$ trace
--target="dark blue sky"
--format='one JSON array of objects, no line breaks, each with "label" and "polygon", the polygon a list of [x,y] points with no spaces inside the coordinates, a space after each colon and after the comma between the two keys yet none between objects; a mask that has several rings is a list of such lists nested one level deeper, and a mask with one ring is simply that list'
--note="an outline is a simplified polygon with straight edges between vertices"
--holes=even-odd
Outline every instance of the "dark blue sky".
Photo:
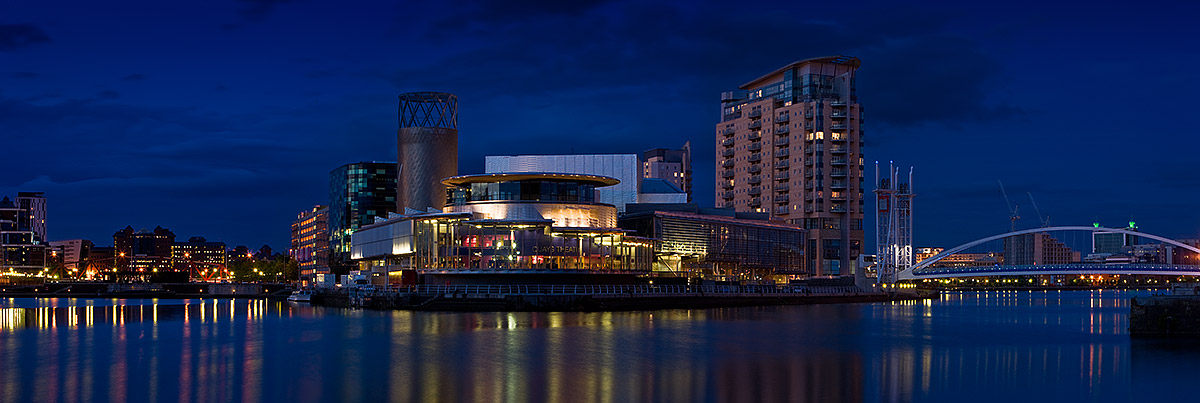
[{"label": "dark blue sky", "polygon": [[328,170],[355,160],[394,160],[397,94],[428,89],[457,93],[460,101],[460,173],[482,172],[484,155],[530,153],[627,153],[694,142],[697,201],[712,205],[714,134],[719,94],[794,60],[840,53],[860,57],[859,97],[866,110],[867,159],[917,166],[917,246],[948,246],[1008,229],[1007,211],[995,181],[1002,179],[1024,214],[1020,227],[1037,226],[1025,192],[1032,192],[1053,224],[1121,224],[1133,217],[1146,232],[1175,237],[1200,237],[1200,174],[1195,93],[1200,93],[1197,11],[1183,2],[1058,6],[1044,2],[958,2],[899,4],[895,2],[787,2],[776,5],[724,2],[579,1],[540,5],[541,1],[385,3],[300,0],[211,1],[185,6],[163,1],[81,2],[0,0],[0,195],[43,190],[49,199],[51,240],[85,237],[107,246],[117,228],[165,226],[181,237],[201,235],[235,245],[286,247],[290,222],[301,209],[327,202]]}]

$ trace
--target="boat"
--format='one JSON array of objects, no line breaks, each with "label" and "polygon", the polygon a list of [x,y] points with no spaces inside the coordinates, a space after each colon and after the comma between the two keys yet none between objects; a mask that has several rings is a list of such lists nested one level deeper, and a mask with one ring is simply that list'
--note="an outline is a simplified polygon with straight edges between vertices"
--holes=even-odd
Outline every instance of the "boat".
[{"label": "boat", "polygon": [[310,302],[312,295],[312,290],[295,290],[287,299],[288,301],[301,302]]}]

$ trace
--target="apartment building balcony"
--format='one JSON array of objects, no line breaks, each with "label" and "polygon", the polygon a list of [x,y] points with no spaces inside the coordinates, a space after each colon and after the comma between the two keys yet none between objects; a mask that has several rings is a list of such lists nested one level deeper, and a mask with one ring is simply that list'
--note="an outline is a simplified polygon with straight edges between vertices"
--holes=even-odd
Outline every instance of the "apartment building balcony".
[{"label": "apartment building balcony", "polygon": [[753,163],[754,162],[758,162],[762,160],[762,158],[761,154],[757,153],[749,155],[749,161]]},{"label": "apartment building balcony", "polygon": [[732,136],[736,133],[736,130],[732,128],[725,128],[720,132],[723,136],[727,137]]},{"label": "apartment building balcony", "polygon": [[783,195],[778,195],[774,196],[774,202],[779,203],[787,203],[789,200],[789,196],[785,194]]},{"label": "apartment building balcony", "polygon": [[761,184],[762,180],[761,176],[755,176],[749,177],[748,183],[755,185]]},{"label": "apartment building balcony", "polygon": [[804,175],[805,179],[809,179],[813,178],[814,175],[813,170],[805,170]]},{"label": "apartment building balcony", "polygon": [[831,113],[830,117],[833,119],[838,120],[842,120],[846,119],[849,115],[844,111],[840,111],[836,110]]},{"label": "apartment building balcony", "polygon": [[734,145],[734,139],[730,138],[726,138],[728,139],[724,139],[721,143],[722,146],[726,147],[730,147]]},{"label": "apartment building balcony", "polygon": [[834,132],[829,136],[832,142],[839,143],[843,143],[847,141],[848,141],[848,135],[842,133],[836,132]]},{"label": "apartment building balcony", "polygon": [[781,207],[776,207],[774,211],[776,215],[786,215],[790,213],[792,211],[787,207],[789,206],[779,206]]},{"label": "apartment building balcony", "polygon": [[761,199],[757,198],[753,198],[750,202],[750,206],[753,207],[761,207],[762,203]]},{"label": "apartment building balcony", "polygon": [[811,122],[807,122],[804,127],[806,131],[810,131],[810,133],[813,129],[813,125]]},{"label": "apartment building balcony", "polygon": [[830,151],[831,154],[844,154],[848,152],[848,148],[846,147],[831,147],[829,151]]},{"label": "apartment building balcony", "polygon": [[761,195],[762,191],[761,187],[753,187],[749,189],[748,194],[752,195],[753,196]]},{"label": "apartment building balcony", "polygon": [[839,157],[841,158],[833,158],[831,161],[831,165],[845,165],[848,163],[848,159],[844,157]]},{"label": "apartment building balcony", "polygon": [[848,170],[844,169],[833,169],[831,172],[831,177],[846,177],[848,173]]},{"label": "apartment building balcony", "polygon": [[811,158],[805,158],[804,161],[804,165],[807,166],[813,166],[814,164],[815,159]]},{"label": "apartment building balcony", "polygon": [[774,142],[775,147],[776,146],[788,146],[791,140],[787,137],[780,137],[782,138],[777,138]]},{"label": "apartment building balcony", "polygon": [[774,187],[774,191],[779,192],[785,192],[789,191],[789,186],[785,183],[783,184],[779,184]]},{"label": "apartment building balcony", "polygon": [[789,166],[789,161],[785,160],[781,160],[783,161],[777,161],[775,164],[775,168],[778,169],[787,169]]},{"label": "apartment building balcony", "polygon": [[789,179],[789,173],[785,171],[777,174],[776,173],[775,180],[780,181],[785,181]]},{"label": "apartment building balcony", "polygon": [[834,101],[830,103],[831,106],[836,108],[845,107],[848,105],[845,101]]},{"label": "apartment building balcony", "polygon": [[846,206],[844,205],[834,205],[830,207],[830,212],[837,213],[845,213],[848,211]]},{"label": "apartment building balcony", "polygon": [[735,186],[734,185],[731,181],[722,181],[722,188],[723,188],[727,190],[731,189]]},{"label": "apartment building balcony", "polygon": [[806,181],[804,187],[805,190],[812,190],[814,186],[814,184],[810,181]]},{"label": "apartment building balcony", "polygon": [[748,115],[749,117],[754,119],[761,118],[762,114],[762,113],[761,109],[756,109],[751,111],[750,111]]},{"label": "apartment building balcony", "polygon": [[847,187],[847,182],[844,180],[834,180],[831,184],[831,189],[846,189]]},{"label": "apartment building balcony", "polygon": [[763,170],[762,169],[760,165],[751,165],[749,169],[749,172],[753,174],[759,173]]},{"label": "apartment building balcony", "polygon": [[722,162],[721,166],[724,168],[730,168],[734,166],[734,160],[730,159],[727,159]]},{"label": "apartment building balcony", "polygon": [[813,211],[813,207],[809,206],[806,206],[804,210],[806,214],[807,213],[812,213]]},{"label": "apartment building balcony", "polygon": [[781,114],[776,117],[775,122],[780,124],[789,122],[790,119],[788,114]]},{"label": "apartment building balcony", "polygon": [[761,132],[751,132],[747,137],[751,140],[761,140],[762,137]]},{"label": "apartment building balcony", "polygon": [[728,179],[734,177],[734,171],[730,169],[726,169],[728,170],[723,171],[722,178]]},{"label": "apartment building balcony", "polygon": [[728,200],[730,200],[734,198],[734,192],[730,191],[726,191],[723,195],[723,199]]},{"label": "apartment building balcony", "polygon": [[760,142],[755,142],[757,143],[753,143],[748,146],[748,150],[754,152],[760,151],[762,148],[762,143]]},{"label": "apartment building balcony", "polygon": [[776,151],[775,153],[775,157],[778,158],[785,158],[789,156],[789,149],[784,148],[786,149],[781,149]]},{"label": "apartment building balcony", "polygon": [[734,203],[731,201],[725,201],[722,205],[722,207],[727,208],[732,208],[734,207]]},{"label": "apartment building balcony", "polygon": [[831,194],[831,199],[834,201],[846,201],[847,197],[843,192],[842,194],[832,195]]},{"label": "apartment building balcony", "polygon": [[843,123],[842,124],[836,123],[830,125],[830,129],[833,130],[845,130],[847,127],[847,125]]},{"label": "apartment building balcony", "polygon": [[759,129],[762,127],[762,123],[759,119],[758,121],[754,121],[750,123],[748,127],[753,130],[754,129]]},{"label": "apartment building balcony", "polygon": [[789,126],[780,126],[775,129],[774,133],[778,135],[781,134],[786,134],[790,133]]}]

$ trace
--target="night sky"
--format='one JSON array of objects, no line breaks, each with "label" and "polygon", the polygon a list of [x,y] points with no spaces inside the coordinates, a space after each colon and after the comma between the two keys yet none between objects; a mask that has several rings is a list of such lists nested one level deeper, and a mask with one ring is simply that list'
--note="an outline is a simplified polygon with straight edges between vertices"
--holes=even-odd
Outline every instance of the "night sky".
[{"label": "night sky", "polygon": [[1134,218],[1144,231],[1171,237],[1200,238],[1199,116],[1194,95],[1200,92],[1197,10],[1178,3],[1058,6],[1043,2],[942,2],[900,6],[893,2],[788,2],[778,5],[738,2],[562,1],[451,2],[213,1],[208,2],[0,0],[0,195],[14,197],[19,190],[47,192],[50,240],[86,238],[106,246],[119,228],[169,227],[181,238],[198,235],[235,245],[287,247],[290,223],[300,210],[328,202],[328,172],[341,164],[365,160],[395,161],[397,94],[412,91],[446,91],[459,95],[460,173],[482,173],[484,155],[535,153],[631,153],[693,141],[697,202],[712,206],[714,153],[719,94],[791,62],[812,57],[844,54],[861,58],[857,93],[865,109],[866,159],[916,166],[916,246],[950,246],[1008,229],[1008,214],[996,180],[1002,180],[1024,215],[1017,227],[1038,226],[1027,192],[1054,224],[1119,226]]}]

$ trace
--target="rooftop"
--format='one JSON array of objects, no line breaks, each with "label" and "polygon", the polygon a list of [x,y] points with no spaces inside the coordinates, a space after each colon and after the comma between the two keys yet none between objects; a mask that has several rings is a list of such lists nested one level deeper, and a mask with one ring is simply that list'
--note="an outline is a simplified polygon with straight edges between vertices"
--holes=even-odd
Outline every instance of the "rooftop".
[{"label": "rooftop", "polygon": [[540,180],[552,180],[582,182],[591,183],[598,187],[616,185],[621,181],[608,176],[585,174],[530,172],[522,172],[518,173],[499,173],[464,175],[456,176],[443,179],[442,184],[448,186],[460,187],[474,183],[487,183]]},{"label": "rooftop", "polygon": [[832,56],[813,58],[797,61],[777,69],[756,79],[746,83],[738,88],[745,90],[751,90],[766,83],[770,78],[780,74],[785,71],[809,63],[823,63],[848,65],[852,68],[856,69],[861,65],[861,61],[857,57],[843,56]]}]

